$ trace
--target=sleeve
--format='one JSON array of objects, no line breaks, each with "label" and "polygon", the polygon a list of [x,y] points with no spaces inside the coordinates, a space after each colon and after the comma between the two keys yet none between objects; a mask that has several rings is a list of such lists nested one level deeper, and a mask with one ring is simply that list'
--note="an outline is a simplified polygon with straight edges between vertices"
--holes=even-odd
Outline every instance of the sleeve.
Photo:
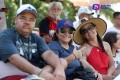
[{"label": "sleeve", "polygon": [[39,26],[40,36],[43,36],[45,34],[49,34],[49,25],[50,21],[45,18],[45,20],[44,18],[41,22],[40,20]]},{"label": "sleeve", "polygon": [[51,41],[48,45],[51,50],[60,57],[60,48],[56,42],[55,44],[54,40],[52,43]]},{"label": "sleeve", "polygon": [[5,62],[7,62],[9,57],[14,54],[19,53],[17,49],[11,36],[7,34],[3,33],[0,33],[1,34],[0,37],[0,59]]},{"label": "sleeve", "polygon": [[43,38],[35,34],[37,39],[36,38],[37,42],[37,45],[39,54],[42,55],[45,51],[50,50],[48,46]]}]

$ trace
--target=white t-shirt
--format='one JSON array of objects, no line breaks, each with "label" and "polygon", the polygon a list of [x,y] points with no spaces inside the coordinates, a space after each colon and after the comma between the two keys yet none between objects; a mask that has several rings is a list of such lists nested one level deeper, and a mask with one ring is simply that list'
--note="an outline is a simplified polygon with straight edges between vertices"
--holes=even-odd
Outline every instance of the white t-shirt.
[{"label": "white t-shirt", "polygon": [[[120,65],[120,52],[116,53],[116,56],[112,58],[114,58],[114,62],[115,62],[115,68],[117,68],[119,64]],[[119,67],[120,67],[120,66]]]},{"label": "white t-shirt", "polygon": [[[80,24],[81,24],[79,20],[77,20],[73,22],[73,25],[76,30],[77,28]],[[75,47],[79,48],[81,46],[77,44],[73,41],[73,43],[72,43]]]},{"label": "white t-shirt", "polygon": [[113,26],[114,27],[109,27],[111,28],[107,29],[106,33],[112,31],[114,31],[120,33],[120,30]]},{"label": "white t-shirt", "polygon": [[73,25],[76,30],[77,28],[80,24],[81,24],[79,20],[77,22],[77,20],[73,22]]}]

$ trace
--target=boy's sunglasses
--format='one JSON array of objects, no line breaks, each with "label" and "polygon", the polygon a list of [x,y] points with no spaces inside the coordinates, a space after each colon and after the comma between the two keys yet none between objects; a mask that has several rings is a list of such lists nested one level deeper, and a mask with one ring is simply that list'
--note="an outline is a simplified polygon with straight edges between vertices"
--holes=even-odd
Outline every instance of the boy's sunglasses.
[{"label": "boy's sunglasses", "polygon": [[70,29],[61,28],[63,29],[59,29],[61,33],[66,33],[73,34],[74,30],[72,28]]},{"label": "boy's sunglasses", "polygon": [[81,29],[80,30],[80,34],[84,34],[88,33],[89,30],[93,30],[95,26],[92,22],[87,28]]}]

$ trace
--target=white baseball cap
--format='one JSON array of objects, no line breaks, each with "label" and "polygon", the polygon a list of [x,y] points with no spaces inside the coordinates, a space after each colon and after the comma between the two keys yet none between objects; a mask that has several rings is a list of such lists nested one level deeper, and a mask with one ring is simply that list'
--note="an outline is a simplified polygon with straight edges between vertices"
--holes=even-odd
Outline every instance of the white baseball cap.
[{"label": "white baseball cap", "polygon": [[81,6],[78,10],[78,11],[77,15],[80,16],[80,14],[84,13],[88,14],[92,14],[90,15],[94,14],[89,8],[88,6]]},{"label": "white baseball cap", "polygon": [[35,15],[36,19],[38,16],[37,11],[32,5],[28,4],[23,4],[25,5],[21,5],[17,11],[16,15],[18,15],[24,12],[29,12]]}]

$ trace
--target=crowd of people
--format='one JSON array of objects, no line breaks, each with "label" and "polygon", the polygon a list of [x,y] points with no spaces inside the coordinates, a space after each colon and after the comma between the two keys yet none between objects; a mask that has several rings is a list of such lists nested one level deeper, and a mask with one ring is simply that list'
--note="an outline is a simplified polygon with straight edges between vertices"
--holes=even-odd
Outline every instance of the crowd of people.
[{"label": "crowd of people", "polygon": [[[38,25],[40,33],[39,35],[32,32],[35,27],[36,20],[38,16],[37,10],[31,5],[29,4],[25,4],[20,6],[16,13],[15,19],[14,21],[15,25],[13,27],[0,32],[0,80],[19,80],[27,77],[33,74],[46,80],[84,80],[84,78],[80,77],[72,76],[75,72],[78,67],[79,69],[82,65],[83,66],[85,70],[89,70],[91,72],[92,76],[95,80],[113,80],[116,76],[120,74],[120,40],[120,12],[116,12],[113,14],[114,26],[109,29],[107,29],[107,24],[103,19],[99,18],[93,18],[92,16],[93,12],[87,7],[81,7],[78,11],[77,15],[79,19],[78,21],[72,22],[71,20],[67,19],[60,19],[60,16],[62,12],[63,8],[62,3],[60,2],[51,2],[48,7],[48,16],[41,20]],[[89,78],[87,77],[82,74],[84,77]],[[87,79],[90,80],[94,80],[92,79]]]}]

